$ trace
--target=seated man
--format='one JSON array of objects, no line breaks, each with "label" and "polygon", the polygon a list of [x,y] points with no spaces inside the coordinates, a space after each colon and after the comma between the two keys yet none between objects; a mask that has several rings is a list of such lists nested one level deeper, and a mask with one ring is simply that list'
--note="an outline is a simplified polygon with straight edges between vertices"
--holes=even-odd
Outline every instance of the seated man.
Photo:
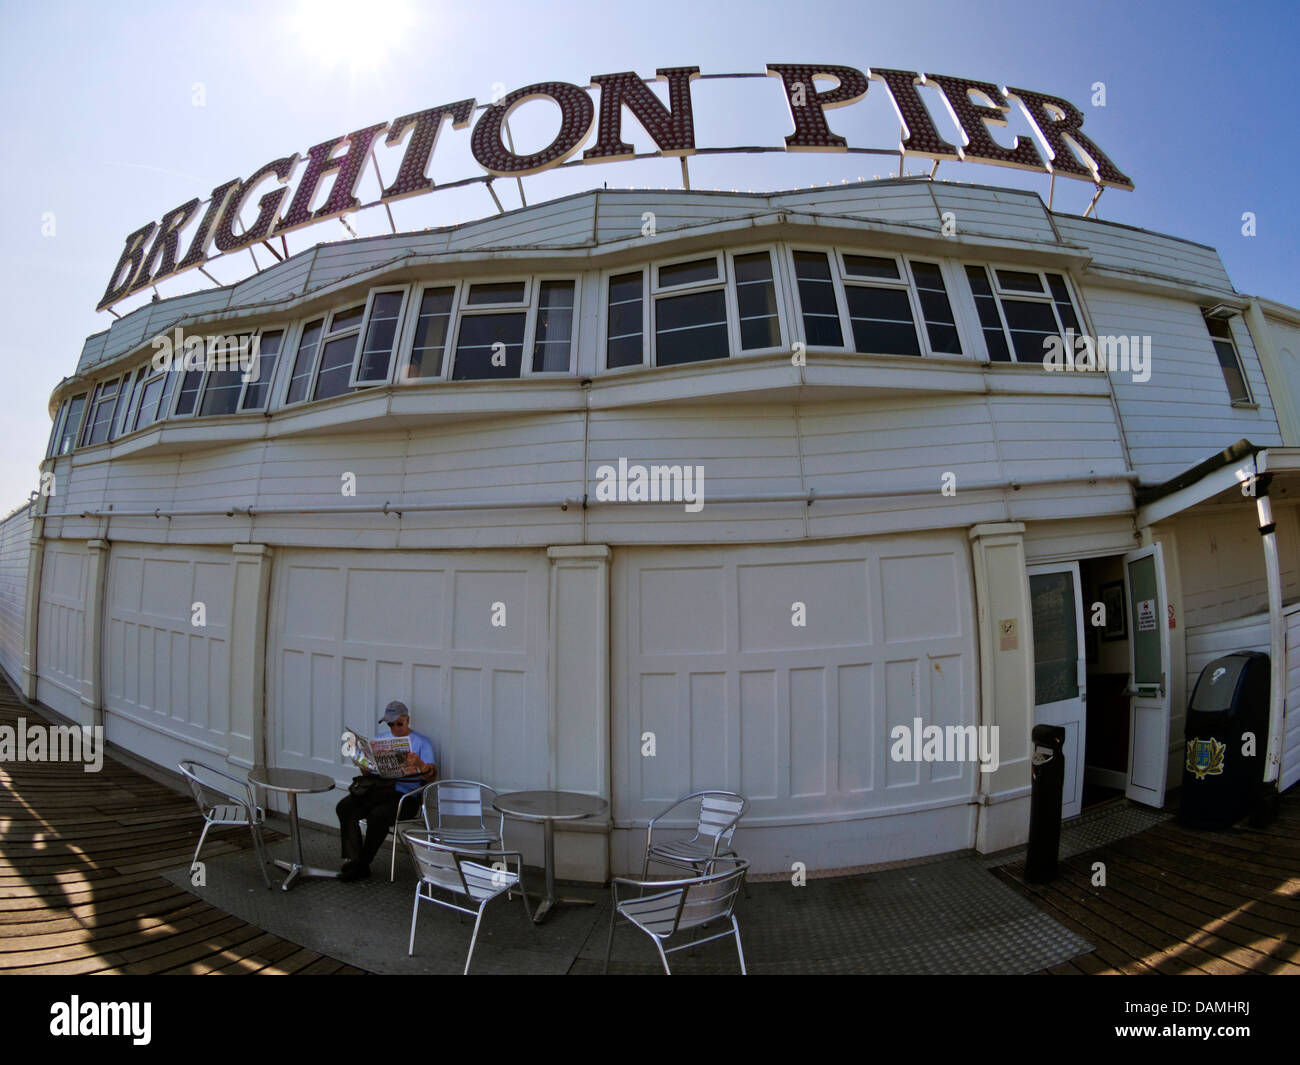
[{"label": "seated man", "polygon": [[[382,846],[397,817],[398,804],[402,796],[433,780],[436,775],[436,754],[430,738],[411,730],[409,712],[401,701],[393,701],[387,707],[379,723],[387,723],[394,737],[409,737],[411,748],[408,764],[411,776],[396,780],[377,778],[376,783],[359,794],[349,793],[335,806],[341,829],[343,864],[339,878],[348,882],[370,876],[370,864]],[[366,819],[367,827],[363,846],[359,822]],[[366,775],[373,775],[370,770],[362,770]]]}]

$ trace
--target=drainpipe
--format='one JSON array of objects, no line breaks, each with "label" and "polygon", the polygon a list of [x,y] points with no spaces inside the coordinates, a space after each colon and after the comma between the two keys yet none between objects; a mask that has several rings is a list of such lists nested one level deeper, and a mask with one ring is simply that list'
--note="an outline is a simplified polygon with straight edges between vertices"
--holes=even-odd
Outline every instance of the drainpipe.
[{"label": "drainpipe", "polygon": [[[1268,824],[1276,813],[1278,795],[1276,784],[1280,774],[1280,752],[1282,737],[1285,694],[1286,652],[1284,620],[1282,612],[1283,598],[1276,533],[1268,491],[1271,473],[1256,474],[1254,481],[1259,529],[1262,538],[1268,591],[1270,626],[1270,697],[1268,735],[1262,787],[1252,815],[1252,824]],[[1256,470],[1260,464],[1256,456]]]}]

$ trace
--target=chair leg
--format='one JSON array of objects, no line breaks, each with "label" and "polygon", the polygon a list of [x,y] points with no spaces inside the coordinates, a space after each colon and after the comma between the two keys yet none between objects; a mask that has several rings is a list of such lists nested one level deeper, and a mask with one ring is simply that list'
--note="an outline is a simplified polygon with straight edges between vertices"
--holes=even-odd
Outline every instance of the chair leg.
[{"label": "chair leg", "polygon": [[395,878],[395,860],[398,842],[398,824],[395,823],[391,834],[392,838],[392,852],[390,862],[390,883],[394,882]]},{"label": "chair leg", "polygon": [[462,975],[468,975],[471,962],[482,917],[486,906],[486,902],[480,906],[476,918],[464,970]]},{"label": "chair leg", "polygon": [[611,913],[610,925],[607,940],[603,973],[607,975],[611,952],[616,920],[618,915],[616,904]]},{"label": "chair leg", "polygon": [[266,869],[266,859],[260,827],[256,822],[250,822],[250,830],[253,837],[255,850],[260,870],[268,891],[273,888]]},{"label": "chair leg", "polygon": [[731,918],[740,964],[742,975],[747,975],[747,971],[743,953],[737,919],[732,914]]},{"label": "chair leg", "polygon": [[657,936],[650,936],[655,944],[660,956],[666,975],[671,975],[671,971],[661,942]]},{"label": "chair leg", "polygon": [[416,886],[408,948],[408,956],[413,956],[413,950],[418,914],[418,906],[420,899],[421,888],[423,881]]},{"label": "chair leg", "polygon": [[205,818],[204,825],[199,841],[192,859],[190,868],[192,870],[198,862],[199,855],[207,834],[211,826],[211,822]]}]

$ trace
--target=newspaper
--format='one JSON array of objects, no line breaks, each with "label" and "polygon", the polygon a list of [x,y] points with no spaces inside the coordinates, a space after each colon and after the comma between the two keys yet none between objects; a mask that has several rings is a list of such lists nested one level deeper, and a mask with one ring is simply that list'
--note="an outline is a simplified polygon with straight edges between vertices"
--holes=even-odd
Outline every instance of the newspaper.
[{"label": "newspaper", "polygon": [[369,739],[356,730],[347,727],[343,734],[343,753],[348,754],[356,766],[388,779],[397,779],[413,776],[406,767],[412,751],[409,737],[378,737]]}]

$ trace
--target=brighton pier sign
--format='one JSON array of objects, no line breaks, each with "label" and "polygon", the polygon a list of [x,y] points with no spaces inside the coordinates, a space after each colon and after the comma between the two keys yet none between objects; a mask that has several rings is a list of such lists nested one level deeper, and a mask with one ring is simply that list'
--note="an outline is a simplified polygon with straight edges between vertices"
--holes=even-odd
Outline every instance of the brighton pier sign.
[{"label": "brighton pier sign", "polygon": [[[599,90],[599,109],[586,88],[560,81],[526,85],[481,108],[472,97],[413,113],[329,139],[307,150],[306,164],[283,214],[281,209],[301,157],[296,153],[270,161],[243,180],[236,178],[215,187],[206,201],[191,199],[129,234],[97,309],[102,310],[166,278],[206,264],[213,246],[216,256],[236,252],[309,225],[387,202],[465,184],[465,180],[437,185],[426,173],[445,120],[464,130],[478,110],[469,139],[473,159],[488,175],[467,180],[491,182],[494,177],[520,177],[559,166],[656,157],[683,157],[694,155],[734,152],[797,151],[894,153],[895,149],[854,148],[831,130],[826,111],[861,101],[873,81],[882,83],[899,118],[899,155],[1007,166],[1089,181],[1099,187],[1134,188],[1132,183],[1082,130],[1083,116],[1073,104],[1057,96],[958,77],[884,68],[857,69],[833,64],[767,64],[764,75],[704,75],[708,78],[780,78],[794,128],[781,147],[697,148],[690,85],[701,74],[698,67],[660,68],[656,79],[667,83],[667,104],[633,71],[592,76],[590,88]],[[548,146],[532,154],[517,154],[508,146],[507,120],[515,108],[533,99],[548,99],[560,109],[560,128]],[[406,141],[398,170],[377,201],[363,205],[354,194],[368,163],[378,167],[373,148],[381,136],[391,149]],[[1022,108],[1036,139],[1018,135],[1009,148],[995,142],[989,127],[1005,127],[1012,100]],[[936,89],[963,141],[955,145],[942,135],[917,87]],[[625,107],[658,147],[640,156],[621,137]],[[255,220],[244,224],[240,213],[262,187]],[[332,174],[332,185],[321,207],[311,209],[321,181]],[[181,254],[181,234],[198,216],[198,222]],[[595,126],[596,140],[573,161]],[[819,90],[816,80],[836,82]]]}]

